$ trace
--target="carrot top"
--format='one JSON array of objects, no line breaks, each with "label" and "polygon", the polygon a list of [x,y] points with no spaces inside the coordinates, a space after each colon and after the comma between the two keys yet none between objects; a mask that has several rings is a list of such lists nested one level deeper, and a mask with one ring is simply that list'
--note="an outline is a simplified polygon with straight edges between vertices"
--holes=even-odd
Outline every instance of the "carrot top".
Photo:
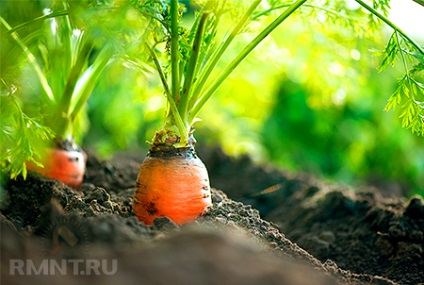
[{"label": "carrot top", "polygon": [[232,42],[243,30],[249,21],[253,21],[254,13],[261,2],[260,0],[252,1],[248,8],[243,11],[231,31],[219,39],[217,31],[221,17],[229,10],[224,2],[209,0],[200,8],[190,29],[186,29],[182,22],[183,10],[178,0],[171,0],[169,5],[165,5],[161,12],[152,16],[164,27],[165,36],[160,39],[165,39],[168,56],[165,63],[161,62],[159,45],[163,42],[156,39],[146,43],[147,50],[150,54],[154,67],[158,72],[168,104],[168,109],[164,126],[161,131],[157,132],[153,142],[153,147],[185,147],[189,146],[194,123],[198,120],[197,116],[204,105],[231,73],[266,37],[270,33],[300,7],[307,0],[299,0],[291,5],[270,24],[259,33],[218,75],[214,74],[215,68]]},{"label": "carrot top", "polygon": [[[320,5],[308,0],[298,0],[293,2],[252,0],[248,1],[227,1],[211,0],[201,1],[201,6],[190,6],[197,11],[190,27],[185,22],[189,17],[183,17],[184,9],[178,0],[169,1],[152,1],[154,4],[150,14],[152,26],[158,24],[160,28],[152,28],[154,36],[145,45],[154,67],[158,72],[168,104],[165,123],[153,140],[154,145],[186,147],[201,109],[226,79],[268,35],[296,12],[309,13],[309,17],[317,17],[318,12],[323,14],[332,23],[347,23],[355,29],[355,23],[367,23],[367,32],[376,30],[378,22],[384,23],[395,31],[384,54],[385,58],[382,65],[382,69],[392,63],[399,54],[405,66],[406,74],[401,82],[399,90],[390,98],[386,109],[394,109],[402,97],[408,97],[408,93],[414,95],[403,108],[405,111],[402,116],[404,125],[419,135],[424,135],[422,118],[424,114],[421,100],[418,99],[423,85],[412,77],[418,70],[409,67],[414,60],[420,62],[417,66],[423,63],[424,49],[387,18],[389,7],[387,1],[376,3],[373,8],[361,0],[355,0],[359,8],[352,8],[341,0],[336,3]],[[263,16],[269,16],[267,22],[273,15],[277,15],[260,31],[230,60],[224,58],[235,38],[246,30],[249,23],[257,21]],[[219,28],[219,23],[223,20],[225,13],[238,13],[230,16],[235,20],[230,30],[222,32]],[[407,62],[411,54],[415,59]]]},{"label": "carrot top", "polygon": [[[94,31],[95,27],[76,25],[77,20],[71,16],[71,4],[66,1],[57,2],[51,1],[49,8],[33,10],[31,16],[38,15],[34,18],[25,17],[24,22],[12,27],[6,19],[0,16],[0,24],[4,31],[2,35],[10,50],[6,49],[4,58],[16,61],[9,64],[4,68],[12,69],[16,66],[24,66],[31,70],[31,76],[24,77],[26,82],[37,82],[38,88],[36,92],[25,94],[14,78],[6,78],[2,73],[1,84],[2,90],[6,90],[2,97],[2,121],[5,127],[1,132],[3,145],[0,161],[6,164],[6,169],[10,174],[12,178],[20,174],[26,176],[26,162],[31,162],[41,167],[41,161],[45,147],[55,147],[55,141],[73,140],[76,134],[75,125],[81,125],[82,118],[81,113],[100,76],[113,57],[114,50],[107,40],[98,38],[98,31]],[[29,5],[25,2],[15,2],[17,8],[24,9],[23,5]],[[35,114],[35,117],[28,117],[27,112]]]}]

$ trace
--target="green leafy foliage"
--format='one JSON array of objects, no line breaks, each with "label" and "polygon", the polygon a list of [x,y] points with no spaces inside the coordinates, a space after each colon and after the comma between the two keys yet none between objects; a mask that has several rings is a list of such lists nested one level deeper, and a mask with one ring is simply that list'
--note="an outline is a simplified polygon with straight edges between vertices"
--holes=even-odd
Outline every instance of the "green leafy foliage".
[{"label": "green leafy foliage", "polygon": [[[52,1],[36,3],[36,9],[27,12],[26,7],[33,5],[26,1],[7,3],[0,19],[2,27],[2,42],[5,41],[6,45],[1,54],[2,67],[2,94],[14,94],[21,103],[16,103],[14,108],[6,108],[4,116],[11,124],[0,133],[5,150],[0,160],[13,177],[21,173],[26,176],[25,162],[39,160],[41,149],[54,144],[53,139],[72,139],[79,134],[75,132],[82,129],[81,123],[85,116],[81,114],[85,104],[102,72],[110,61],[114,51],[113,46],[109,45],[107,33],[96,25],[92,26],[81,19],[95,13],[97,19],[101,20],[102,11],[93,12],[91,4],[86,5],[81,2]],[[79,18],[74,14],[84,6],[84,15]],[[14,22],[17,18],[21,20],[13,28],[8,22]],[[14,76],[8,76],[3,70],[10,70]],[[16,89],[13,93],[11,86]],[[17,14],[21,10],[23,14]]]},{"label": "green leafy foliage", "polygon": [[40,149],[40,145],[49,141],[55,136],[49,128],[43,126],[41,118],[31,118],[22,112],[18,99],[12,94],[2,94],[0,98],[0,112],[1,149],[0,161],[6,172],[10,173],[10,177],[14,178],[21,174],[26,178],[26,167],[25,162],[30,161],[38,165],[42,165],[37,160],[41,155],[36,151]]},{"label": "green leafy foliage", "polygon": [[411,129],[412,133],[414,133],[420,136],[423,136],[424,120],[423,122],[424,117],[423,102],[415,100],[418,94],[422,99],[423,95],[423,85],[419,82],[405,76],[400,80],[399,86],[395,92],[391,96],[386,106],[385,110],[395,109],[400,104],[400,113],[399,117],[402,122],[402,126],[405,128]]},{"label": "green leafy foliage", "polygon": [[418,81],[424,79],[423,74],[424,55],[420,49],[413,45],[406,39],[396,31],[395,31],[390,38],[386,47],[382,53],[384,58],[379,68],[380,72],[390,66],[395,66],[396,62],[400,59],[406,74],[399,80],[399,86],[395,92],[389,97],[385,110],[395,109],[399,105],[400,113],[399,117],[401,120],[402,126],[411,130],[415,134],[419,136],[424,136],[423,130],[424,128],[424,108],[423,110],[424,95],[423,91],[424,84]]},{"label": "green leafy foliage", "polygon": [[[424,50],[421,46],[402,31],[393,23],[385,17],[389,9],[389,5],[388,1],[374,1],[374,8],[372,8],[360,0],[355,0],[366,9],[371,12],[371,14],[391,27],[394,31],[384,51],[380,53],[384,56],[381,66],[379,68],[380,72],[390,66],[394,66],[400,57],[405,74],[399,82],[399,87],[388,100],[385,110],[395,109],[396,105],[401,105],[400,117],[403,127],[411,129],[412,133],[423,137],[424,120],[423,119],[423,110],[420,104],[423,100],[422,88],[424,77],[422,71],[422,66],[424,62]],[[384,15],[380,13],[375,9],[381,9]]]},{"label": "green leafy foliage", "polygon": [[377,10],[378,11],[380,11],[383,15],[387,17],[389,13],[390,9],[390,0],[373,0],[373,8]]},{"label": "green leafy foliage", "polygon": [[[376,11],[380,13],[385,17],[389,16],[390,8],[390,0],[373,0],[372,3],[372,8]],[[380,26],[381,21],[380,23],[379,18],[375,14],[371,12],[369,15],[369,22],[370,26],[374,29],[379,26]]]}]

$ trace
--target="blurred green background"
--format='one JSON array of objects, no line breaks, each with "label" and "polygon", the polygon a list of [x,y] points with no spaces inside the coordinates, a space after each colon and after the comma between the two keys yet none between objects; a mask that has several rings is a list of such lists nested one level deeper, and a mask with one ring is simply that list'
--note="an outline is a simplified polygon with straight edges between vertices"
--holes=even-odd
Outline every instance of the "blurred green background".
[{"label": "blurred green background", "polygon": [[[293,17],[282,25],[239,66],[203,109],[196,127],[195,137],[202,146],[222,146],[226,153],[235,157],[247,154],[259,163],[271,163],[276,166],[294,171],[310,172],[324,179],[329,179],[355,186],[370,183],[401,195],[424,194],[424,150],[423,139],[402,128],[396,112],[383,110],[389,97],[397,88],[397,82],[403,71],[399,65],[378,74],[377,69],[382,59],[374,54],[371,49],[383,50],[391,33],[383,29],[376,33],[370,34],[363,30],[337,24],[318,17],[313,22],[309,18]],[[136,68],[128,61],[116,61],[106,69],[88,102],[87,111],[88,126],[81,142],[84,148],[93,149],[106,159],[119,151],[148,148],[147,142],[161,126],[166,102],[156,74],[153,70]],[[252,37],[256,28],[255,23],[234,44],[226,57],[229,61]],[[134,9],[128,8],[123,15],[128,23],[137,15]],[[11,24],[17,24],[20,19],[15,17]],[[416,40],[423,42],[424,35]]]}]

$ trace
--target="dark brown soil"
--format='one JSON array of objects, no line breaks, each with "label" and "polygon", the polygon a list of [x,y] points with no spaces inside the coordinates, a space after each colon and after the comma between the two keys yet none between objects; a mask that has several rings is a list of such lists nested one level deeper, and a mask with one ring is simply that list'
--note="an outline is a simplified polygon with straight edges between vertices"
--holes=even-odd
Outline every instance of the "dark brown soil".
[{"label": "dark brown soil", "polygon": [[[329,185],[306,175],[293,175],[270,168],[257,166],[247,157],[235,160],[224,155],[217,147],[211,151],[205,151],[205,160],[210,170],[212,185],[225,191],[229,197],[259,209],[263,219],[274,223],[280,231],[284,233],[289,240],[296,243],[322,262],[333,261],[340,267],[355,273],[384,276],[400,284],[424,284],[424,203],[422,197],[415,197],[409,200],[395,197],[385,198],[381,194],[387,195],[387,190],[368,187],[354,191],[338,185]],[[264,191],[271,190],[266,194],[259,194]]]},{"label": "dark brown soil", "polygon": [[[3,186],[7,193],[7,199],[1,202],[1,284],[87,284],[318,284],[418,284],[424,282],[424,256],[423,252],[424,206],[420,197],[408,201],[400,198],[383,198],[375,188],[357,192],[338,186],[330,186],[307,176],[295,176],[270,168],[255,165],[247,157],[236,160],[227,157],[218,149],[200,149],[199,154],[209,169],[212,187],[223,191],[213,189],[213,206],[206,215],[193,224],[180,227],[165,218],[157,219],[152,227],[148,227],[138,221],[132,213],[131,200],[139,165],[144,156],[135,159],[128,156],[121,156],[109,161],[101,161],[89,153],[85,182],[77,193],[60,183],[30,173],[27,179],[7,180]],[[67,274],[13,274],[11,260],[29,260],[42,262],[45,258],[59,260],[86,259],[117,260],[118,269],[113,275],[99,274],[84,275],[73,272],[70,264]],[[269,194],[259,194],[266,189]],[[56,238],[59,230],[61,239]]]}]

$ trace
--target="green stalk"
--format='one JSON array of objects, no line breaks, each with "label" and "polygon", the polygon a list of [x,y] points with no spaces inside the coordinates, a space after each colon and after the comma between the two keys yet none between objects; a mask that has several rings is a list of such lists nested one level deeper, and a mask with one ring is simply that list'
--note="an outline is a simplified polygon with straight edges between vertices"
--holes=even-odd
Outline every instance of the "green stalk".
[{"label": "green stalk", "polygon": [[92,66],[89,67],[80,78],[77,83],[75,87],[74,93],[72,96],[76,101],[75,106],[71,107],[72,110],[70,114],[70,117],[72,124],[82,108],[87,101],[93,90],[100,76],[110,61],[113,54],[113,49],[110,47],[104,47],[96,59]]},{"label": "green stalk", "polygon": [[[71,24],[69,16],[66,16],[63,25],[62,24],[60,28],[64,30],[61,33],[61,39],[63,43],[63,48],[66,52],[65,58],[63,59],[64,63],[63,70],[64,78],[65,78],[69,75],[68,73],[72,66],[72,57],[73,59],[72,51],[72,47],[71,43],[72,33],[73,33]],[[69,4],[67,2],[63,2],[64,9],[68,8]]]},{"label": "green stalk", "polygon": [[153,61],[158,72],[165,91],[165,95],[169,104],[171,111],[171,113],[174,119],[176,125],[181,135],[182,140],[184,141],[188,141],[188,130],[181,117],[176,104],[175,103],[175,102],[168,84],[164,73],[157,57],[153,49],[147,44],[146,45],[151,55]]},{"label": "green stalk", "polygon": [[84,68],[87,64],[88,58],[94,46],[89,40],[82,46],[75,63],[70,70],[62,96],[57,106],[57,111],[56,116],[53,116],[52,127],[56,133],[57,137],[65,139],[72,136],[73,130],[72,131],[73,120],[71,117],[71,107],[73,100],[74,91],[76,87],[78,81],[83,73]]},{"label": "green stalk", "polygon": [[[146,43],[146,46],[150,53],[153,61],[160,77],[162,85],[163,85],[165,93],[165,96],[174,103],[175,107],[176,107],[175,102],[173,100],[171,91],[167,82],[166,79],[165,75],[158,59],[154,51],[150,46],[150,45]],[[178,114],[178,109],[176,108],[175,109],[177,112]]]},{"label": "green stalk", "polygon": [[65,16],[69,14],[69,12],[65,10],[61,11],[53,12],[52,13],[35,18],[27,22],[20,24],[9,30],[8,31],[10,34],[15,32],[20,29],[25,27],[30,24],[32,25],[37,22],[42,21],[49,18],[55,18],[61,16]]},{"label": "green stalk", "polygon": [[[43,86],[44,93],[47,97],[48,101],[54,103],[56,100],[54,96],[53,92],[50,86],[39,65],[35,57],[31,52],[27,46],[22,41],[17,33],[18,32],[11,32],[10,35],[22,49],[30,62],[36,74],[40,81],[42,88]],[[7,21],[3,19],[4,18],[0,16],[0,22],[5,26],[8,31],[12,30],[11,26],[7,23]]]},{"label": "green stalk", "polygon": [[196,32],[195,38],[192,45],[192,49],[189,60],[188,64],[187,71],[184,81],[183,89],[182,91],[181,100],[178,106],[179,112],[183,117],[183,121],[188,125],[188,105],[191,93],[191,88],[193,83],[193,79],[196,68],[197,62],[203,39],[204,29],[206,21],[209,17],[209,13],[204,13],[201,18]]},{"label": "green stalk", "polygon": [[[188,41],[188,45],[191,46],[192,46],[197,30],[201,17],[195,17],[194,23],[193,23],[188,37],[190,40]],[[208,10],[210,6],[215,0],[208,0],[208,1],[202,8],[198,13],[201,15],[202,15]],[[181,61],[180,63],[179,70],[180,74],[179,75],[179,79],[181,83],[182,79],[184,73],[184,69],[186,65],[186,63],[185,61]]]},{"label": "green stalk", "polygon": [[[201,17],[195,17],[195,20],[190,30],[189,38],[190,40],[188,44],[191,45],[192,45],[198,29],[199,23],[201,19]],[[202,15],[210,12],[207,11],[211,8],[210,7],[215,0],[208,0],[201,9],[198,13],[198,14]]]},{"label": "green stalk", "polygon": [[[207,47],[201,50],[198,61],[201,64],[197,64],[195,72],[195,74],[199,75],[199,71],[204,69],[203,63],[207,63],[207,61],[205,61],[205,58],[211,58],[211,57],[215,50],[219,47],[218,43],[214,43],[213,39],[211,39],[213,40],[208,42],[204,41],[204,45]],[[209,17],[211,18],[210,19],[207,24],[213,25],[212,30],[208,32],[210,35],[214,34],[216,35],[221,15],[219,15],[213,14],[214,18]],[[191,96],[190,103],[193,101],[193,97],[197,97],[195,96]],[[193,92],[193,95],[197,95],[197,93]],[[197,82],[199,78],[196,78],[196,84]],[[205,38],[205,33],[204,35],[204,40]],[[207,26],[205,26],[206,30]]]},{"label": "green stalk", "polygon": [[171,73],[172,79],[171,77],[172,85],[172,96],[174,99],[176,104],[178,104],[180,98],[179,91],[180,86],[179,81],[179,51],[178,18],[179,18],[178,11],[178,6],[179,8],[178,0],[171,0],[170,10],[171,16],[171,69],[172,75]]},{"label": "green stalk", "polygon": [[[171,96],[167,95],[170,108],[165,121],[164,129],[155,135],[154,143],[162,144],[164,139],[170,138],[171,136],[175,135],[175,126],[179,133],[177,140],[173,145],[177,146],[185,146],[188,144],[189,128],[183,121],[179,112],[178,108],[180,101],[180,79],[179,72],[180,74],[179,65],[180,61],[179,54],[179,10],[178,12],[179,5],[178,0],[170,0],[171,34],[171,87],[172,85]],[[164,86],[168,86],[164,82],[164,76],[160,65],[153,51],[151,51],[152,56]]]},{"label": "green stalk", "polygon": [[205,92],[197,101],[190,112],[189,121],[193,122],[196,117],[201,109],[207,101],[216,90],[224,81],[231,73],[256,47],[260,43],[276,28],[288,18],[292,14],[308,0],[299,0],[293,4],[288,8],[276,19],[268,26],[243,49],[238,55],[226,68],[210,86]]},{"label": "green stalk", "polygon": [[217,50],[217,52],[213,54],[212,59],[208,63],[204,70],[201,74],[197,84],[193,93],[194,95],[192,104],[198,99],[207,80],[218,62],[221,58],[223,54],[233,40],[244,26],[246,22],[262,0],[255,0],[241,18],[228,36],[225,40]]},{"label": "green stalk", "polygon": [[421,46],[417,43],[404,32],[397,26],[383,15],[373,8],[361,0],[355,0],[355,1],[367,10],[376,16],[394,30],[401,34],[403,38],[407,39],[420,53],[424,55],[424,51]]},{"label": "green stalk", "polygon": [[[50,31],[45,34],[47,50],[48,50],[48,54],[45,59],[45,66],[49,66],[47,76],[49,76],[50,85],[55,96],[63,94],[66,81],[72,66],[72,60],[74,57],[71,45],[72,31],[71,24],[68,16],[63,16],[65,17],[54,18],[47,22],[46,28]],[[53,10],[55,6],[60,9],[67,8],[67,2],[60,2],[53,5]],[[56,27],[56,32],[52,28],[53,20]]]}]

